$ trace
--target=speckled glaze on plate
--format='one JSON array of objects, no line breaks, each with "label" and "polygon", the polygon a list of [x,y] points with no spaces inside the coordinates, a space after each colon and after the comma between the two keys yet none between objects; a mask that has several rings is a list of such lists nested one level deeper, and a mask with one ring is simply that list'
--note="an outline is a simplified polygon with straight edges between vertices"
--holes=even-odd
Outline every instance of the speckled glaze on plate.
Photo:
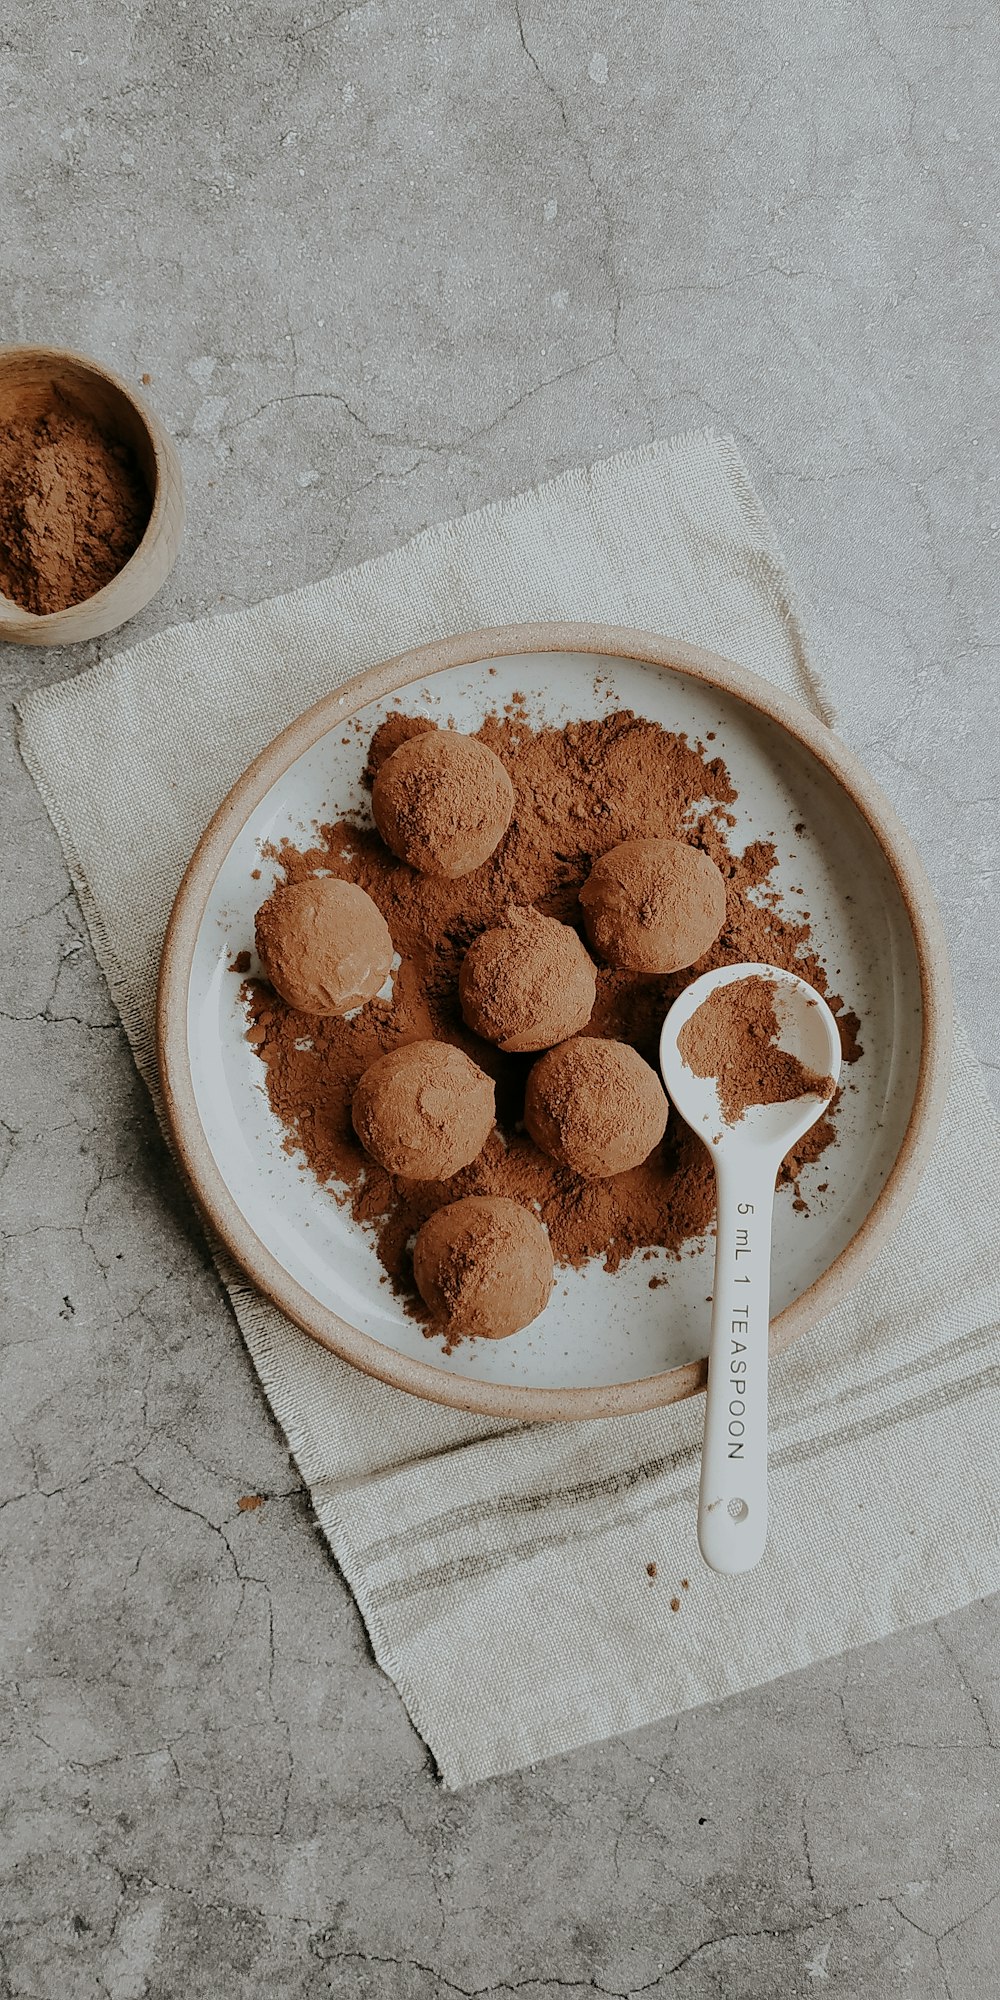
[{"label": "speckled glaze on plate", "polygon": [[612,1276],[597,1263],[559,1277],[543,1317],[509,1341],[461,1343],[450,1356],[405,1312],[385,1281],[369,1235],[282,1147],[283,1134],[269,1108],[260,1063],[247,1044],[233,955],[252,946],[254,911],[272,886],[273,870],[259,858],[261,843],[308,834],[314,821],[368,808],[359,778],[368,736],[388,712],[399,706],[469,730],[520,690],[532,721],[554,724],[628,707],[670,729],[713,740],[739,792],[733,842],[773,837],[780,857],[775,879],[791,909],[805,908],[834,986],[861,1018],[864,1056],[847,1074],[837,1143],[803,1178],[809,1213],[795,1212],[788,1189],[779,1194],[775,1215],[772,1345],[784,1346],[833,1307],[883,1242],[908,1199],[933,1139],[945,1090],[951,1011],[947,959],[929,885],[906,833],[852,754],[803,707],[721,657],[654,635],[593,626],[533,625],[465,635],[416,650],[341,687],[285,730],[242,776],[203,835],[179,891],[164,947],[158,1010],[161,1074],[173,1137],[195,1193],[214,1229],[259,1288],[315,1338],[374,1376],[434,1400],[506,1418],[590,1418],[667,1403],[703,1387],[714,1247],[710,1238],[679,1259],[634,1257]]}]

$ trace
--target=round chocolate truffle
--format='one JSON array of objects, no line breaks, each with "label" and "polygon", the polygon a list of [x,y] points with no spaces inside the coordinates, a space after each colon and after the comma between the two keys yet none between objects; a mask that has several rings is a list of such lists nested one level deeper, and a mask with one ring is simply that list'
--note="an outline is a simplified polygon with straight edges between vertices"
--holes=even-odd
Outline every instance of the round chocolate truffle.
[{"label": "round chocolate truffle", "polygon": [[543,1152],[583,1177],[600,1178],[619,1174],[644,1162],[662,1138],[667,1122],[668,1102],[656,1073],[631,1046],[613,1041],[581,1036],[547,1052],[531,1069],[526,1086],[524,1122],[531,1137]]},{"label": "round chocolate truffle", "polygon": [[433,876],[457,878],[477,869],[494,851],[510,824],[515,798],[512,782],[501,760],[477,739],[451,730],[430,729],[403,742],[380,766],[372,787],[372,809],[377,828],[391,851],[416,869]]},{"label": "round chocolate truffle", "polygon": [[640,973],[665,974],[692,965],[710,948],[722,929],[727,914],[724,876],[707,854],[685,842],[667,838],[627,840],[597,860],[580,892],[586,930],[592,946],[609,965]]},{"label": "round chocolate truffle", "polygon": [[377,1059],[363,1074],[353,1096],[352,1113],[353,1127],[365,1150],[389,1173],[410,1179],[441,1180],[449,1178],[477,1158],[493,1126],[495,1114],[494,1084],[460,1049],[443,1042],[424,1040],[406,1044]]},{"label": "round chocolate truffle", "polygon": [[358,885],[328,877],[312,877],[300,882],[278,885],[256,914],[255,928],[257,950],[267,979],[292,1009],[315,1016],[344,1015],[374,996],[384,984],[395,952],[388,926],[374,901]]},{"label": "round chocolate truffle", "polygon": [[417,1234],[412,1257],[416,1284],[433,1317],[446,1333],[498,1339],[508,1337],[533,1321],[544,1308],[554,1283],[553,1257],[545,1227],[531,1211],[506,1198],[470,1196],[434,1212]]},{"label": "round chocolate truffle", "polygon": [[545,1049],[574,1035],[588,1023],[596,998],[596,971],[575,930],[531,908],[513,908],[502,925],[482,933],[468,950],[459,974],[459,992],[464,1019],[473,1031],[508,1053]]}]

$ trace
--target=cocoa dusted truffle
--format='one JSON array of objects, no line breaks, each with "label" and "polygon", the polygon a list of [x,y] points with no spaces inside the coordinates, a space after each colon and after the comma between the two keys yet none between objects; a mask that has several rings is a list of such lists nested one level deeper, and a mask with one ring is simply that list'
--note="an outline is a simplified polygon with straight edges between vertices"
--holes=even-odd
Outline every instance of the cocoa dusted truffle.
[{"label": "cocoa dusted truffle", "polygon": [[425,874],[455,879],[475,870],[492,854],[510,825],[515,799],[513,784],[501,760],[478,739],[449,730],[430,729],[407,739],[380,765],[372,787],[372,809],[377,829],[393,854]]},{"label": "cocoa dusted truffle", "polygon": [[404,1045],[377,1059],[363,1074],[353,1096],[352,1119],[356,1134],[367,1152],[388,1172],[408,1179],[441,1180],[449,1178],[477,1158],[493,1126],[495,1116],[494,1083],[459,1049],[446,1043],[423,1039]]},{"label": "cocoa dusted truffle", "polygon": [[502,925],[482,933],[468,950],[459,974],[459,992],[464,1019],[472,1030],[508,1054],[548,1048],[579,1032],[589,1021],[596,997],[596,969],[574,930],[532,908],[513,907]]},{"label": "cocoa dusted truffle", "polygon": [[529,1134],[541,1150],[582,1177],[601,1178],[619,1174],[644,1162],[662,1138],[667,1122],[668,1102],[655,1071],[627,1043],[580,1036],[543,1055],[530,1071],[526,1087],[524,1121]]},{"label": "cocoa dusted truffle", "polygon": [[292,1009],[315,1016],[344,1015],[378,993],[390,970],[394,951],[389,929],[375,902],[357,885],[330,877],[313,877],[300,882],[278,885],[256,914],[255,928],[256,944],[264,972],[273,987]]},{"label": "cocoa dusted truffle", "polygon": [[545,1228],[531,1211],[504,1197],[466,1197],[434,1212],[418,1231],[413,1252],[414,1277],[420,1294],[445,1334],[503,1339],[525,1327],[543,1311],[554,1283],[553,1257]]},{"label": "cocoa dusted truffle", "polygon": [[710,948],[722,929],[727,912],[724,876],[707,854],[685,842],[667,838],[627,840],[599,858],[580,892],[586,930],[592,946],[609,965],[639,973],[664,974],[691,966]]}]

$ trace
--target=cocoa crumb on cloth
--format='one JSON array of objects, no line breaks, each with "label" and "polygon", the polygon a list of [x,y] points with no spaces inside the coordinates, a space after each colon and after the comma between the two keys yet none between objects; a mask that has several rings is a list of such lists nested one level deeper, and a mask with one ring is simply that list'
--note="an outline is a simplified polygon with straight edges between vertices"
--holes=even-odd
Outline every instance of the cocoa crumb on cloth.
[{"label": "cocoa crumb on cloth", "polygon": [[[362,886],[382,911],[401,959],[390,1000],[375,998],[353,1018],[311,1019],[305,1048],[301,1020],[262,982],[244,982],[249,1038],[264,1065],[269,1102],[286,1133],[285,1143],[373,1235],[377,1254],[395,1289],[423,1316],[414,1292],[409,1245],[424,1220],[442,1205],[472,1194],[510,1197],[539,1214],[548,1231],[557,1265],[579,1267],[598,1257],[611,1272],[635,1251],[654,1246],[677,1258],[709,1229],[715,1213],[714,1169],[706,1151],[677,1115],[670,1118],[664,1140],[649,1160],[609,1180],[585,1180],[540,1153],[521,1128],[525,1081],[534,1056],[503,1053],[469,1032],[458,1004],[458,974],[466,949],[481,932],[501,922],[512,905],[529,906],[582,930],[578,893],[595,859],[620,842],[656,831],[691,840],[715,861],[726,880],[727,914],[721,934],[696,967],[666,976],[642,976],[598,966],[596,1006],[585,1033],[628,1042],[655,1068],[663,1016],[674,998],[700,971],[748,959],[792,967],[825,994],[840,1020],[847,1062],[859,1055],[856,1019],[830,991],[806,921],[751,899],[769,884],[778,857],[772,842],[756,840],[739,856],[730,849],[730,807],[737,796],[722,758],[701,753],[686,739],[630,712],[537,729],[518,710],[488,717],[476,734],[503,762],[516,788],[515,816],[495,853],[474,872],[455,880],[423,876],[391,856],[373,827],[345,819],[322,827],[308,849],[285,843],[273,854],[288,882],[323,870]],[[351,1126],[351,1099],[360,1075],[379,1055],[423,1037],[438,1037],[461,1049],[496,1081],[497,1126],[479,1157],[448,1182],[402,1182],[365,1157]],[[368,783],[398,744],[434,726],[422,717],[393,714],[373,733],[365,774]],[[790,1182],[834,1140],[836,1107],[831,1107],[784,1163],[781,1178]]]}]

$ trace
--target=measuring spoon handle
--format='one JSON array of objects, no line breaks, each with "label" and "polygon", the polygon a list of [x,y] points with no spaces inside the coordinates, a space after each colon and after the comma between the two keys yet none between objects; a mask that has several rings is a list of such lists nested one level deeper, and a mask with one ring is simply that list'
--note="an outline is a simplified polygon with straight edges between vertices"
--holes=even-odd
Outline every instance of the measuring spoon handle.
[{"label": "measuring spoon handle", "polygon": [[772,1175],[766,1162],[724,1158],[716,1154],[718,1217],[708,1382],[698,1517],[698,1538],[703,1557],[714,1570],[737,1575],[754,1567],[763,1555],[768,1534],[767,1415],[771,1228],[776,1172]]}]

